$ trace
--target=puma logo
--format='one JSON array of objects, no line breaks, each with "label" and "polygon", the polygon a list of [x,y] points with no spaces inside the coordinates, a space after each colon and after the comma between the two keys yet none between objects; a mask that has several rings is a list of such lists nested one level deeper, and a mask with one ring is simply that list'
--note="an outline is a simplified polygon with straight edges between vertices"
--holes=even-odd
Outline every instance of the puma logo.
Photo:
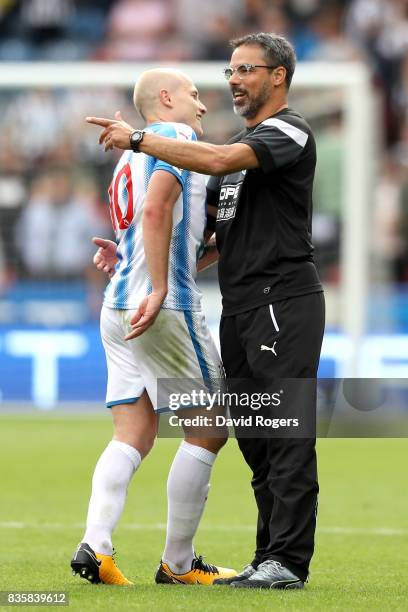
[{"label": "puma logo", "polygon": [[260,350],[263,351],[271,351],[276,357],[277,355],[277,354],[275,350],[275,347],[277,343],[276,340],[273,345],[273,347],[269,347],[265,345],[261,345]]}]

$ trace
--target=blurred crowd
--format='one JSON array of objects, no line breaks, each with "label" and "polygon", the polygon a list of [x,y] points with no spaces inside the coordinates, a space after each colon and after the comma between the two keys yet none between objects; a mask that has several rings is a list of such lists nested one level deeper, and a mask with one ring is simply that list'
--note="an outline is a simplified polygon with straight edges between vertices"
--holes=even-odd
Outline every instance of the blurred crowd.
[{"label": "blurred crowd", "polygon": [[[286,36],[294,43],[299,61],[363,61],[368,65],[381,110],[378,131],[381,152],[373,198],[373,255],[383,264],[375,268],[385,277],[408,284],[408,0],[221,0],[108,0],[0,0],[0,61],[144,61],[229,60],[228,39],[255,31],[272,31]],[[90,265],[92,250],[90,236],[97,234],[110,235],[105,193],[109,182],[116,153],[106,155],[98,146],[94,128],[84,126],[83,117],[88,114],[110,115],[118,108],[136,126],[141,124],[131,106],[131,91],[106,87],[102,89],[0,91],[0,289],[21,278],[58,279],[94,278]],[[323,277],[328,282],[337,282],[339,249],[341,233],[341,189],[343,157],[341,108],[335,106],[322,118],[310,120],[317,133],[320,159],[316,179],[315,239]],[[211,112],[206,120],[206,139],[224,143],[239,124],[231,111],[231,103],[226,88],[224,92],[207,88],[201,96]]]}]

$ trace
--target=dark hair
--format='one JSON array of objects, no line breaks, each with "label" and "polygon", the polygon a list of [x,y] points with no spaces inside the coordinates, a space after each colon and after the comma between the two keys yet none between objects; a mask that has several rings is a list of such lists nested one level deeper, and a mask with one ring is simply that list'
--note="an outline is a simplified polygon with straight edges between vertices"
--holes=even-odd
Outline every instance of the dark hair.
[{"label": "dark hair", "polygon": [[263,49],[264,57],[268,64],[272,64],[282,66],[286,69],[286,78],[285,78],[287,89],[289,89],[292,79],[296,64],[296,56],[295,51],[292,45],[287,39],[282,36],[271,33],[261,33],[250,34],[231,40],[230,45],[235,49],[243,45],[257,45]]}]

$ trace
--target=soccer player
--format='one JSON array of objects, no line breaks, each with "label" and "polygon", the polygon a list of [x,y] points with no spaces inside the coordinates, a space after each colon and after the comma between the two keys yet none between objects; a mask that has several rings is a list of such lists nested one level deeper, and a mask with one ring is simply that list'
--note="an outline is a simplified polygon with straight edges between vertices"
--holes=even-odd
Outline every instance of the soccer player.
[{"label": "soccer player", "polygon": [[[315,141],[310,128],[302,116],[288,106],[288,93],[296,62],[294,50],[286,38],[268,33],[257,33],[232,41],[233,53],[225,72],[233,98],[234,112],[245,119],[245,129],[223,147],[203,142],[179,142],[150,133],[138,134],[139,150],[186,169],[217,176],[208,185],[208,203],[217,205],[216,231],[223,310],[220,329],[221,354],[228,379],[268,380],[272,385],[275,378],[316,378],[324,329],[324,295],[313,260],[313,248],[311,240],[312,192],[316,158]],[[240,449],[253,474],[252,484],[258,508],[256,552],[250,564],[237,576],[215,581],[238,588],[304,588],[313,552],[318,489],[314,435],[307,438],[238,438]],[[99,140],[107,149],[117,147],[128,150],[134,129],[123,120],[90,117],[90,122],[103,127]],[[314,384],[303,402],[311,420],[315,415]]]},{"label": "soccer player", "polygon": [[[106,290],[101,315],[101,335],[106,355],[108,374],[106,405],[112,410],[114,437],[98,460],[94,473],[85,533],[71,561],[72,570],[91,582],[121,585],[133,584],[120,572],[113,558],[112,533],[122,514],[130,481],[153,446],[158,426],[158,412],[169,408],[157,392],[157,379],[199,379],[206,383],[220,378],[222,370],[220,360],[201,311],[199,291],[195,283],[197,256],[201,249],[205,224],[205,180],[202,175],[182,170],[148,155],[137,155],[131,151],[124,153],[116,166],[109,191],[111,220],[117,237],[118,264]],[[155,577],[156,583],[211,584],[217,578],[236,575],[235,571],[208,564],[194,554],[193,541],[207,498],[211,469],[217,453],[227,440],[226,428],[213,431],[211,435],[185,427],[185,439],[179,447],[170,470],[167,487],[168,501],[167,537],[162,559]],[[134,104],[147,124],[147,131],[181,141],[192,141],[202,135],[201,118],[206,111],[191,80],[180,72],[163,68],[144,72],[135,86]]]}]

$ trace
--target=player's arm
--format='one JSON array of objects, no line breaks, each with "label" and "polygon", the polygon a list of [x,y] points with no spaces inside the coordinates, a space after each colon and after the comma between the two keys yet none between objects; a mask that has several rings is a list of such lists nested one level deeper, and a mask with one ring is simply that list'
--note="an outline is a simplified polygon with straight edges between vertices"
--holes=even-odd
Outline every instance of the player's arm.
[{"label": "player's arm", "polygon": [[[193,141],[182,141],[146,132],[139,146],[140,151],[183,169],[219,176],[245,169],[251,169],[259,167],[259,161],[251,146],[241,143],[236,143],[228,145],[215,145],[210,143]],[[106,151],[115,147],[122,149],[130,149],[130,136],[133,132],[134,128],[121,119],[120,113],[116,112],[115,119],[92,117],[86,117],[87,122],[100,126],[104,128],[99,137],[99,143],[104,145]]]},{"label": "player's arm", "polygon": [[152,286],[152,292],[144,298],[131,320],[132,330],[124,339],[128,340],[139,336],[153,324],[159,312],[168,290],[168,277],[169,251],[172,232],[174,205],[180,195],[182,187],[177,178],[172,174],[164,170],[157,170],[150,179],[143,210],[143,217],[142,221],[144,248],[147,266]]}]

